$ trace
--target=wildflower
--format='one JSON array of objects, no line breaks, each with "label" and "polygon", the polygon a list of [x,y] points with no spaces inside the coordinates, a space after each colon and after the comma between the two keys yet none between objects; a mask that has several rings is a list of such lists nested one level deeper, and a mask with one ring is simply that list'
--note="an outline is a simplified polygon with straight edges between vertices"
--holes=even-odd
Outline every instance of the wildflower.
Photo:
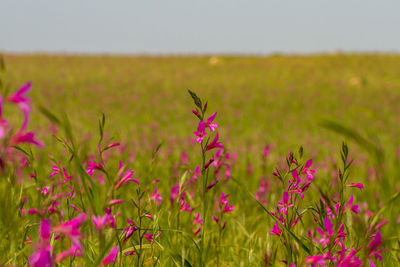
[{"label": "wildflower", "polygon": [[171,204],[173,203],[176,198],[180,195],[181,191],[179,184],[177,184],[171,188],[170,197]]},{"label": "wildflower", "polygon": [[194,170],[193,175],[191,179],[189,180],[188,181],[189,184],[195,184],[201,174],[200,171],[200,167],[198,166],[196,166],[195,171]]},{"label": "wildflower", "polygon": [[112,199],[114,200],[110,200],[108,203],[109,206],[116,205],[124,202],[124,200],[122,199]]},{"label": "wildflower", "polygon": [[201,144],[204,138],[207,134],[205,131],[205,125],[203,121],[200,121],[198,127],[197,131],[193,133],[195,134],[193,135],[196,135],[196,141],[200,144]]},{"label": "wildflower", "polygon": [[119,247],[118,246],[114,246],[110,251],[110,253],[102,260],[101,265],[104,266],[112,263],[116,263],[117,261],[117,256],[119,251]]},{"label": "wildflower", "polygon": [[199,213],[197,213],[196,217],[193,221],[193,225],[200,224],[198,225],[203,225],[203,220],[199,217],[201,217],[201,214]]},{"label": "wildflower", "polygon": [[267,158],[271,150],[271,147],[268,145],[266,145],[263,151],[263,157],[266,158]]},{"label": "wildflower", "polygon": [[73,239],[75,240],[72,240],[72,244],[70,248],[68,250],[61,252],[56,256],[55,261],[57,263],[61,262],[63,260],[68,257],[81,257],[83,256],[83,252],[84,250],[82,245],[77,239]]},{"label": "wildflower", "polygon": [[133,178],[132,177],[133,173],[134,175],[134,171],[128,170],[125,173],[117,183],[115,184],[114,189],[115,190],[116,190],[124,184],[130,181],[132,181],[139,185],[139,181],[137,179]]},{"label": "wildflower", "polygon": [[371,238],[370,242],[367,246],[368,252],[368,258],[372,258],[373,257],[382,261],[383,259],[381,255],[381,253],[385,250],[380,249],[379,251],[378,248],[382,243],[382,236],[380,231],[377,231],[374,237]]},{"label": "wildflower", "polygon": [[153,242],[153,234],[151,233],[149,234],[144,234],[144,238],[148,240],[150,244],[151,243]]},{"label": "wildflower", "polygon": [[79,228],[84,221],[85,221],[87,217],[85,213],[83,213],[68,221],[63,223],[57,226],[53,227],[53,231],[60,234],[63,234],[72,240],[74,239],[81,238],[82,236],[79,230]]},{"label": "wildflower", "polygon": [[29,82],[25,84],[13,94],[10,96],[9,96],[7,100],[10,102],[17,104],[24,113],[27,114],[31,111],[31,99],[26,96],[26,95],[31,89],[32,84],[33,83]]},{"label": "wildflower", "polygon": [[228,198],[230,194],[226,194],[226,196],[222,191],[220,198],[220,207],[223,207],[222,212],[225,213],[234,211],[234,206],[229,206],[229,203],[227,198]]},{"label": "wildflower", "polygon": [[278,222],[275,222],[274,226],[273,227],[270,231],[271,235],[275,235],[280,236],[282,233],[281,229],[279,227]]},{"label": "wildflower", "polygon": [[92,216],[92,221],[98,231],[103,231],[106,225],[108,225],[112,226],[114,219],[111,213],[107,213],[103,216]]},{"label": "wildflower", "polygon": [[215,137],[212,142],[207,145],[206,151],[208,151],[215,148],[222,148],[223,150],[224,146],[220,143],[222,142],[218,142],[219,138],[219,136],[218,131],[215,136]]},{"label": "wildflower", "polygon": [[210,116],[207,120],[205,124],[207,128],[208,127],[209,127],[211,132],[216,131],[214,130],[220,126],[216,123],[213,123],[214,120],[217,114],[217,112],[216,112]]},{"label": "wildflower", "polygon": [[103,170],[103,167],[99,164],[95,162],[89,161],[87,161],[88,168],[87,166],[86,171],[90,177],[91,176],[92,176],[94,172],[94,170]]},{"label": "wildflower", "polygon": [[36,247],[36,251],[30,256],[29,261],[30,266],[35,267],[49,267],[53,266],[52,257],[51,258],[52,247],[50,244],[50,236],[51,226],[50,221],[46,219],[42,219],[40,226],[40,238],[38,244],[34,247]]},{"label": "wildflower", "polygon": [[302,171],[301,172],[302,174],[306,174],[308,180],[310,181],[314,179],[313,175],[315,172],[315,170],[310,170],[309,168],[311,167],[312,163],[312,159],[309,159],[306,163]]},{"label": "wildflower", "polygon": [[295,205],[293,203],[289,203],[289,195],[287,191],[283,192],[282,201],[277,203],[277,205],[281,208],[277,211],[280,213],[287,214],[287,210],[290,206],[291,207]]},{"label": "wildflower", "polygon": [[155,190],[149,198],[151,199],[149,200],[154,200],[157,206],[161,205],[163,199],[159,193],[158,192],[158,187],[156,187]]},{"label": "wildflower", "polygon": [[352,187],[356,187],[360,189],[362,191],[364,187],[362,183],[350,183],[348,184],[347,185],[347,186]]},{"label": "wildflower", "polygon": [[359,207],[358,205],[352,205],[353,201],[353,195],[351,195],[347,204],[345,205],[344,210],[345,211],[349,209],[350,209],[356,214],[358,214],[360,212]]}]

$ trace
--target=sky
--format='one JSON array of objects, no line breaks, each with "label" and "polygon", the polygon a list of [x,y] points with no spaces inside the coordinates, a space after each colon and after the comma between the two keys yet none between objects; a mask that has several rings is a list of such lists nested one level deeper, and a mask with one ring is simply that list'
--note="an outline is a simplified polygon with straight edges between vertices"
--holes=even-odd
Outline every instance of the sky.
[{"label": "sky", "polygon": [[0,0],[0,52],[24,52],[125,54],[257,54],[290,53],[375,52],[400,52],[400,0],[278,0],[274,1],[262,0],[140,0],[70,0],[66,1],[48,0]]}]

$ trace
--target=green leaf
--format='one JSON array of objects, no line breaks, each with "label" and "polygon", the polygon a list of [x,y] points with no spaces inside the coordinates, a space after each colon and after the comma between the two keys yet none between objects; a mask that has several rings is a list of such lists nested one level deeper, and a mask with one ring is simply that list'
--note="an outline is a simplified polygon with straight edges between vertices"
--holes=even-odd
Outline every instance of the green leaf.
[{"label": "green leaf", "polygon": [[57,117],[56,115],[55,115],[49,110],[43,106],[39,106],[39,111],[53,123],[59,125],[60,125],[60,121]]}]

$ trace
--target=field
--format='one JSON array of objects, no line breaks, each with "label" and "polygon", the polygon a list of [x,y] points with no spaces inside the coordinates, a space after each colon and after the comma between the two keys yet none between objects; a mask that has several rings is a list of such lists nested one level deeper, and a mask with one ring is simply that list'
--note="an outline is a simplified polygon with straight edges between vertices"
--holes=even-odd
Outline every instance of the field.
[{"label": "field", "polygon": [[[3,102],[2,116],[8,123],[0,123],[1,153],[0,265],[10,266],[93,266],[110,264],[116,266],[397,266],[400,262],[400,183],[400,55],[352,55],[342,54],[299,56],[240,57],[226,56],[113,56],[5,55],[4,59],[6,70],[1,74]],[[28,128],[42,144],[15,137],[24,118],[30,118]],[[19,99],[14,93],[29,80],[33,88]],[[217,131],[221,141],[208,148]],[[217,111],[215,119],[206,120]],[[188,88],[198,96],[189,95]],[[198,116],[191,112],[197,108]]]}]

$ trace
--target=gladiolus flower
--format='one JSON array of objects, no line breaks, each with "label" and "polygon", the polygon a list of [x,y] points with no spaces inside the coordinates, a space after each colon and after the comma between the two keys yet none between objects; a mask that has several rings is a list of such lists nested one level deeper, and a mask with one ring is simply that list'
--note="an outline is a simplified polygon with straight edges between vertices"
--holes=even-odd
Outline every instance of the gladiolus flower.
[{"label": "gladiolus flower", "polygon": [[151,199],[149,200],[154,200],[157,205],[157,206],[161,205],[163,199],[159,193],[158,192],[158,187],[156,187],[155,190],[149,198]]},{"label": "gladiolus flower", "polygon": [[36,246],[36,251],[30,256],[29,261],[30,266],[35,267],[49,267],[53,266],[52,257],[51,258],[52,247],[50,244],[50,236],[51,226],[50,221],[46,219],[42,219],[40,226],[40,237],[39,242]]},{"label": "gladiolus flower", "polygon": [[196,140],[199,144],[201,144],[204,138],[207,134],[205,131],[205,123],[202,121],[200,121],[198,127],[197,131],[193,134],[197,137]]},{"label": "gladiolus flower", "polygon": [[214,130],[220,126],[216,123],[213,123],[213,121],[215,118],[217,114],[217,112],[216,112],[210,116],[207,120],[205,124],[205,125],[207,125],[205,126],[210,128],[210,131],[216,131]]},{"label": "gladiolus flower", "polygon": [[111,263],[116,263],[117,261],[117,256],[119,251],[119,247],[117,246],[116,246],[111,249],[109,254],[102,260],[101,265],[103,266],[107,265]]},{"label": "gladiolus flower", "polygon": [[206,151],[207,151],[211,150],[215,148],[219,148],[223,149],[225,147],[220,143],[222,142],[218,142],[219,138],[219,136],[218,131],[215,136],[215,137],[212,142],[207,145]]},{"label": "gladiolus flower", "polygon": [[364,187],[362,183],[350,183],[348,184],[347,185],[347,186],[352,187],[356,187],[360,189],[362,191]]}]

